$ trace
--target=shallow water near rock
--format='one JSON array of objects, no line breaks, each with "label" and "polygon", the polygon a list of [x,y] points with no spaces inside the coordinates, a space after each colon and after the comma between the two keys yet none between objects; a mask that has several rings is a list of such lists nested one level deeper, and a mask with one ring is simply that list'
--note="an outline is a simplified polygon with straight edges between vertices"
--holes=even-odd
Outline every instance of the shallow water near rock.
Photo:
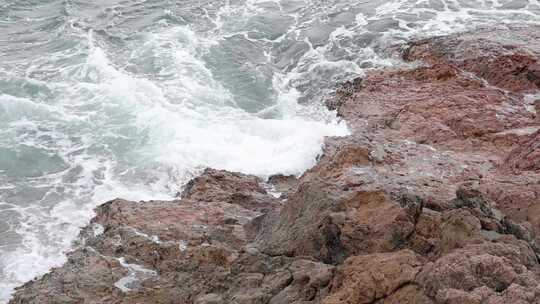
[{"label": "shallow water near rock", "polygon": [[0,302],[6,302],[15,286],[62,264],[73,240],[92,216],[94,207],[108,199],[119,197],[138,200],[173,197],[187,181],[207,167],[243,172],[265,177],[276,173],[299,174],[314,164],[325,136],[348,134],[347,126],[322,106],[321,98],[338,83],[362,74],[365,69],[402,64],[386,55],[387,47],[418,35],[429,36],[465,30],[479,26],[514,22],[540,23],[540,4],[537,0],[521,1],[424,1],[404,0],[382,1],[256,1],[126,1],[10,1],[0,1],[0,223]]}]

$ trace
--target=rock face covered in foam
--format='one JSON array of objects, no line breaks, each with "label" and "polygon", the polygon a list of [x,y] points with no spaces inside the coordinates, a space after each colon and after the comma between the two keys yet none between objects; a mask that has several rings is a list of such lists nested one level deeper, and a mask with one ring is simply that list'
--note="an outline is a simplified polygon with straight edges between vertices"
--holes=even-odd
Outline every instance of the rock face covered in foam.
[{"label": "rock face covered in foam", "polygon": [[[134,202],[117,199],[100,206],[92,223],[81,232],[81,240],[63,266],[17,289],[11,303],[263,303],[267,304],[334,303],[540,303],[540,122],[525,96],[539,91],[540,26],[498,29],[482,29],[474,32],[413,42],[402,50],[404,60],[412,62],[411,67],[397,70],[374,71],[343,86],[327,104],[349,123],[352,134],[346,137],[327,139],[324,153],[316,166],[298,178],[277,176],[265,183],[257,177],[209,169],[188,184],[178,200]],[[268,192],[272,185],[283,194],[278,198]]]}]

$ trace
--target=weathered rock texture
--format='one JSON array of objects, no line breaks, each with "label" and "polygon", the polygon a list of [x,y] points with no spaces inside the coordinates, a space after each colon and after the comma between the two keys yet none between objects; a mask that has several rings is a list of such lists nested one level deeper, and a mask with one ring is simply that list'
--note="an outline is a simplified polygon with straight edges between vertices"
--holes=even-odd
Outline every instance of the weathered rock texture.
[{"label": "weathered rock texture", "polygon": [[189,183],[177,201],[132,202],[118,199],[100,206],[92,223],[81,232],[81,240],[64,266],[19,288],[10,303],[155,303],[206,304],[229,303],[247,304],[426,303],[540,303],[540,121],[537,117],[538,102],[530,100],[540,87],[540,26],[485,29],[459,35],[420,40],[403,47],[403,59],[412,63],[408,69],[375,71],[344,85],[328,103],[350,126],[353,135],[340,138],[329,138],[317,165],[298,178],[277,175],[269,180],[283,195],[278,199],[267,192],[268,187],[257,177],[209,169]]}]

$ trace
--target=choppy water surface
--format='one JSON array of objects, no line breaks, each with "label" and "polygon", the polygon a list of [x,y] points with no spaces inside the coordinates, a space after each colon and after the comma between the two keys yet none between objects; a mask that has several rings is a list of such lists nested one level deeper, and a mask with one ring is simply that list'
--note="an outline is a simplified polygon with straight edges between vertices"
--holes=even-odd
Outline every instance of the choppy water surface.
[{"label": "choppy water surface", "polygon": [[457,0],[325,0],[202,0],[198,1],[136,0],[0,0],[0,302],[6,302],[14,287],[63,263],[65,251],[92,215],[92,209],[99,203],[118,196],[130,199],[171,198],[189,178],[207,166],[266,176],[276,173],[298,174],[314,164],[314,157],[320,152],[323,136],[347,134],[347,127],[321,106],[320,98],[338,82],[360,75],[364,69],[395,64],[381,52],[385,47],[414,35],[435,35],[467,29],[478,25],[517,22],[540,23],[540,4],[537,0],[493,1]]}]

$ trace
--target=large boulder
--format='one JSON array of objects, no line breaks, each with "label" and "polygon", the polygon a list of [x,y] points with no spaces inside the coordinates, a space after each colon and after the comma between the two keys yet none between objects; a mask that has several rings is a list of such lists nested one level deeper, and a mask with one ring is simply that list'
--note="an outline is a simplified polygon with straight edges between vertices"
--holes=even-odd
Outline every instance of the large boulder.
[{"label": "large boulder", "polygon": [[[373,254],[349,257],[339,268],[332,286],[332,294],[321,303],[328,304],[367,304],[382,300],[409,287],[413,287],[416,276],[420,271],[423,264],[422,259],[413,252],[408,250],[387,253]],[[427,297],[421,294],[421,290],[416,290],[417,292],[406,291],[408,299],[403,301],[411,304],[413,300],[417,303],[421,303],[421,299],[427,302]]]},{"label": "large boulder", "polygon": [[421,60],[429,62],[445,62],[453,64],[486,80],[492,85],[512,91],[534,91],[540,89],[540,26],[527,26],[513,25],[508,27],[504,26],[497,28],[487,28],[453,35],[449,37],[430,38],[412,43],[405,53],[405,60]]}]

